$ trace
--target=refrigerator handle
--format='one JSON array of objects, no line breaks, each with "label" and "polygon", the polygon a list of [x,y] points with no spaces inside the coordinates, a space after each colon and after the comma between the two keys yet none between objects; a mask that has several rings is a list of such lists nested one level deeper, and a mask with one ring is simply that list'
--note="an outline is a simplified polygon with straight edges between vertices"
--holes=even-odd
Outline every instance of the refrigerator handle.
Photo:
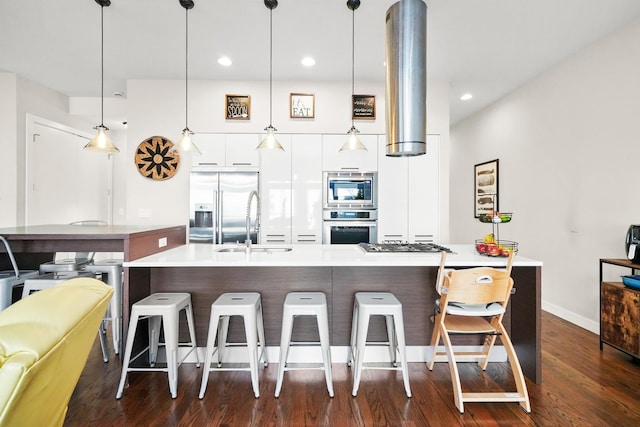
[{"label": "refrigerator handle", "polygon": [[213,237],[212,241],[213,245],[218,243],[218,218],[219,214],[218,205],[218,191],[214,189],[213,194],[213,199],[214,203],[213,208],[213,225],[212,223],[213,231]]},{"label": "refrigerator handle", "polygon": [[219,190],[218,193],[218,201],[217,214],[218,240],[218,244],[223,244],[222,222],[223,204],[223,190]]}]

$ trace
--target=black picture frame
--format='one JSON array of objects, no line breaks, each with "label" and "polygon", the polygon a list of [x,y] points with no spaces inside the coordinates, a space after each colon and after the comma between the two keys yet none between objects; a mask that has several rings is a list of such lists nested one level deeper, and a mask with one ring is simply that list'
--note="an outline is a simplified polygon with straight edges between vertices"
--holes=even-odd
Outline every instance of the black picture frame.
[{"label": "black picture frame", "polygon": [[481,215],[488,214],[491,210],[499,211],[499,159],[495,159],[474,166],[474,187],[473,191],[474,197],[474,217],[478,219]]},{"label": "black picture frame", "polygon": [[375,95],[358,95],[354,94],[352,97],[352,103],[351,107],[352,113],[352,119],[357,120],[375,120],[376,116],[376,99]]}]

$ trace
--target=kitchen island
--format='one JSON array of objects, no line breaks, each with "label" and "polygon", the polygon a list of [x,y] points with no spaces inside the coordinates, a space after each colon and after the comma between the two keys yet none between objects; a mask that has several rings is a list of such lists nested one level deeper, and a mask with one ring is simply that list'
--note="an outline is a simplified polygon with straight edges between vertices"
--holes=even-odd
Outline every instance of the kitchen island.
[{"label": "kitchen island", "polygon": [[[183,291],[192,293],[198,347],[205,347],[211,303],[223,292],[260,292],[262,296],[267,346],[279,345],[283,302],[287,293],[293,291],[321,291],[326,294],[329,307],[329,320],[332,346],[349,346],[351,319],[354,294],[360,291],[392,291],[403,305],[407,345],[419,350],[410,353],[414,360],[425,360],[432,330],[430,318],[433,314],[437,295],[434,288],[440,257],[440,253],[366,253],[359,245],[292,245],[289,252],[282,247],[272,246],[273,250],[264,250],[264,246],[254,246],[253,252],[221,252],[219,249],[232,250],[229,245],[187,244],[173,249],[124,263],[129,271],[129,290],[124,292],[126,306],[153,292]],[[504,323],[509,329],[525,375],[538,384],[541,380],[540,351],[540,310],[541,262],[518,255],[514,258],[512,274],[516,290],[511,299]],[[450,246],[454,253],[447,255],[447,268],[460,268],[480,266],[504,267],[506,259],[477,255],[471,245]],[[312,340],[315,329],[312,322],[301,321],[301,327],[294,331],[294,338],[305,340]],[[465,339],[456,343],[466,345],[479,345],[481,340],[469,341],[469,337],[459,337]],[[373,329],[372,335],[381,335],[384,329],[381,321]]]}]

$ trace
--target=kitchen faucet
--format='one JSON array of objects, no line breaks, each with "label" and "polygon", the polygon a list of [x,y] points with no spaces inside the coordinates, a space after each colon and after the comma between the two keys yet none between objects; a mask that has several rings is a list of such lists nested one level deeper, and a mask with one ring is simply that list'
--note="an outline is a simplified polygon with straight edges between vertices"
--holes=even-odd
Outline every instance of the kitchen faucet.
[{"label": "kitchen faucet", "polygon": [[251,218],[251,211],[252,201],[255,195],[256,203],[257,201],[256,210],[255,230],[256,232],[256,241],[257,243],[259,238],[260,218],[260,199],[259,194],[257,190],[253,190],[249,195],[247,204],[246,223],[246,237],[245,244],[247,248],[247,252],[250,252],[251,244],[250,230]]}]

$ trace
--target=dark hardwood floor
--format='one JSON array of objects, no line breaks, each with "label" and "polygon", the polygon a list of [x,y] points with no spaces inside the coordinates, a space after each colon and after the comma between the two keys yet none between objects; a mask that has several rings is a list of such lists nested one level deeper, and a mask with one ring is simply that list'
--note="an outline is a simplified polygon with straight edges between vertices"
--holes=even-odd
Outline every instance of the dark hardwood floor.
[{"label": "dark hardwood floor", "polygon": [[[248,372],[211,372],[205,399],[198,400],[201,370],[192,364],[180,366],[178,398],[171,400],[165,373],[131,373],[129,386],[120,400],[114,399],[121,367],[114,357],[106,364],[102,362],[99,346],[95,345],[69,405],[65,426],[334,426],[499,426],[503,425],[544,426],[625,426],[640,425],[640,365],[627,355],[607,346],[600,353],[598,336],[545,312],[542,317],[543,362],[543,380],[541,386],[528,382],[532,411],[527,415],[516,403],[466,403],[464,415],[455,408],[447,363],[437,363],[433,372],[429,372],[424,363],[411,363],[409,367],[413,398],[406,398],[400,374],[395,372],[366,370],[357,397],[351,397],[351,371],[345,364],[333,364],[334,398],[328,397],[322,371],[294,371],[286,373],[280,398],[273,398],[278,364],[272,363],[260,373],[261,398],[254,399]],[[507,363],[491,363],[484,375],[473,363],[460,364],[463,385],[481,387],[486,391],[513,387]]]}]

